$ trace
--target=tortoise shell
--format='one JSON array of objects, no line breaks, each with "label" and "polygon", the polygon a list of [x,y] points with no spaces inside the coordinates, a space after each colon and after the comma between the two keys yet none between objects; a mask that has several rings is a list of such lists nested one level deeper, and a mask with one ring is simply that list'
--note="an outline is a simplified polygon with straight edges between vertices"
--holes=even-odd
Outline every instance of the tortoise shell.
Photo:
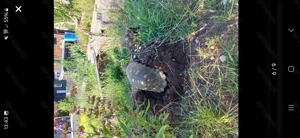
[{"label": "tortoise shell", "polygon": [[159,92],[163,92],[167,84],[165,74],[157,69],[151,68],[146,66],[142,64],[136,63],[129,63],[129,64],[126,69],[126,73],[130,83],[135,87],[138,89],[148,91]]}]

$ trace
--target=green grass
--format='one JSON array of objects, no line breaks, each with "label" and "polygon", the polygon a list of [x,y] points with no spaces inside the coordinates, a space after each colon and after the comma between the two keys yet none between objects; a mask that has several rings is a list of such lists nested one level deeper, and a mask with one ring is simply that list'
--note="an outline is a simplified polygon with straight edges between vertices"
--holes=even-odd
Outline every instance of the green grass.
[{"label": "green grass", "polygon": [[[185,121],[179,122],[178,133],[181,137],[186,137],[190,136],[207,138],[214,137],[234,137],[238,136],[238,106],[237,102],[238,92],[238,49],[237,41],[223,40],[218,37],[214,37],[210,42],[208,48],[199,50],[199,55],[202,60],[202,66],[193,68],[191,68],[188,72],[192,79],[190,96],[184,99],[180,104],[183,108],[183,112],[179,114],[184,118]],[[211,60],[210,56],[219,57],[222,55],[227,56],[226,61],[223,63],[217,59]],[[198,86],[196,80],[199,79],[207,83],[204,85]],[[225,43],[215,43],[212,41],[222,41]],[[215,49],[210,49],[213,45]]]},{"label": "green grass", "polygon": [[[191,77],[191,91],[190,96],[186,97],[180,104],[183,108],[183,110],[180,114],[184,121],[182,122],[178,122],[179,126],[176,128],[178,137],[189,137],[189,136],[206,138],[217,137],[238,137],[238,82],[238,40],[233,39],[238,35],[236,31],[236,35],[234,36],[221,37],[221,34],[217,34],[213,37],[207,39],[209,45],[205,48],[201,48],[197,49],[201,61],[200,62],[201,66],[197,66],[197,63],[192,63],[193,67],[188,70],[188,73]],[[217,23],[218,27],[227,26],[227,21],[238,15],[236,1],[228,1],[225,7],[220,1],[206,1],[210,6],[204,5],[207,11],[213,12],[212,18],[217,18]],[[225,62],[220,62],[219,57],[223,55],[227,57]],[[202,81],[201,86],[197,85],[199,79]],[[220,5],[217,11],[213,5],[214,5]],[[213,8],[210,9],[211,5]]]},{"label": "green grass", "polygon": [[127,0],[122,4],[120,6],[122,10],[119,14],[124,14],[119,16],[122,20],[123,25],[126,29],[133,28],[137,28],[137,34],[140,39],[136,43],[142,44],[150,41],[163,41],[161,40],[175,42],[187,36],[191,32],[193,32],[196,27],[195,22],[201,17],[198,12],[196,6],[197,2],[192,0],[190,4],[186,4],[182,1],[166,0],[163,1],[159,0]]},{"label": "green grass", "polygon": [[119,101],[123,98],[125,98],[126,102],[129,106],[130,105],[132,104],[132,100],[130,96],[130,85],[126,75],[125,69],[129,61],[128,53],[127,49],[124,48],[120,50],[118,47],[116,47],[106,52],[108,61],[107,65],[104,72],[102,76],[103,80],[103,84],[104,86],[103,91],[105,91],[107,96]]},{"label": "green grass", "polygon": [[58,108],[59,110],[65,112],[70,112],[73,108],[74,110],[74,106],[76,106],[75,99],[73,96],[69,96],[64,99],[60,101],[59,100]]},{"label": "green grass", "polygon": [[[194,96],[190,104],[185,103],[181,103],[183,106],[185,110],[185,114],[181,116],[185,116],[184,121],[180,122],[182,126],[186,126],[177,130],[179,137],[187,137],[193,135],[195,138],[200,137],[204,138],[221,137],[232,137],[237,136],[238,132],[237,117],[238,119],[237,110],[237,106],[231,107],[225,111],[224,112],[221,106],[222,102],[214,103],[212,102],[208,99],[197,97]],[[192,106],[196,107],[190,112],[188,112],[188,108],[192,107]],[[199,106],[194,106],[197,105]]]},{"label": "green grass", "polygon": [[89,36],[85,34],[78,30],[75,30],[75,34],[78,36],[79,40],[78,44],[81,46],[81,50],[85,53],[86,53],[88,45],[89,40]]},{"label": "green grass", "polygon": [[[96,96],[100,95],[96,76],[95,65],[86,60],[84,56],[78,56],[83,54],[74,54],[70,56],[77,56],[74,60],[64,61],[64,65],[67,70],[66,75],[72,78],[74,82],[78,87],[78,91],[80,91],[80,96],[77,97],[79,101],[78,105],[86,107],[91,107],[87,106],[86,102],[88,98],[87,97],[91,95],[96,95]],[[107,52],[107,57],[109,60],[108,64],[105,70],[105,72],[101,73],[102,82],[104,86],[103,87],[104,94],[108,96],[115,94],[116,97],[123,97],[119,94],[127,90],[130,86],[128,84],[124,83],[126,74],[124,69],[127,65],[129,60],[127,51],[124,49],[120,52],[117,47]],[[78,47],[72,46],[73,50],[78,52]],[[81,89],[83,85],[84,82],[86,85],[85,89]],[[116,91],[112,94],[111,91]]]},{"label": "green grass", "polygon": [[[72,5],[73,3],[73,8],[78,10],[80,14],[77,14],[75,15],[80,22],[79,21],[80,27],[80,29],[88,31],[92,30],[91,29],[91,24],[92,20],[93,12],[95,1],[93,0],[73,0]],[[76,29],[75,32],[79,38],[80,40],[79,42],[82,47],[83,52],[85,52],[86,53],[89,40],[89,36]]]},{"label": "green grass", "polygon": [[[220,34],[216,34],[216,36],[208,40],[209,44],[208,48],[198,50],[202,65],[198,67],[189,69],[188,74],[192,77],[191,96],[184,99],[180,104],[183,110],[181,117],[186,121],[176,123],[180,125],[174,129],[178,137],[201,137],[205,138],[218,137],[236,137],[238,134],[238,106],[236,101],[238,96],[238,41],[227,38],[221,38]],[[201,15],[209,12],[213,13],[211,17],[217,19],[217,27],[227,26],[227,21],[238,15],[237,4],[237,0],[233,1],[231,0],[224,6],[221,1],[214,0],[212,1],[194,1],[195,7],[188,6],[183,4],[179,1],[175,2],[170,0],[160,2],[153,0],[147,1],[138,1],[130,0],[123,5],[124,15],[119,16],[123,24],[119,26],[121,30],[139,27],[138,31],[139,43],[143,43],[151,41],[167,39],[175,41],[186,37],[195,30],[194,27],[200,27],[200,24],[194,25],[195,22],[201,20]],[[208,83],[200,88],[197,85],[197,78]],[[228,58],[222,64],[218,59],[222,54]],[[212,56],[216,59],[209,63]],[[175,3],[185,7],[175,6]],[[173,10],[177,12],[166,12],[165,10],[171,11]],[[169,7],[163,7],[163,5],[169,5]],[[186,22],[181,21],[186,20]]]},{"label": "green grass", "polygon": [[[101,82],[104,99],[101,103],[100,109],[101,109],[100,113],[108,114],[112,108],[117,109],[121,109],[121,105],[117,105],[118,101],[124,100],[124,104],[130,109],[132,105],[132,100],[130,96],[130,86],[126,77],[124,68],[128,62],[128,52],[124,49],[119,51],[117,46],[113,49],[107,51],[108,65],[105,70],[105,72],[101,73]],[[72,78],[74,82],[78,87],[78,94],[76,97],[77,105],[87,108],[94,108],[96,104],[96,101],[93,105],[88,103],[88,96],[94,96],[99,97],[100,92],[98,86],[96,77],[95,66],[84,59],[80,58],[77,58],[66,65],[64,65],[68,68],[70,68],[66,75]],[[101,115],[97,118],[93,115],[89,118],[86,114],[82,114],[80,124],[84,126],[87,133],[94,133],[94,129],[89,124],[99,127],[101,123],[103,124]],[[120,131],[119,125],[106,125],[107,129],[112,133],[120,135]],[[109,109],[102,110],[103,108],[102,104],[107,105]],[[84,81],[87,87],[83,88],[83,83]],[[102,133],[106,132],[101,127]],[[119,132],[113,132],[117,130]]]},{"label": "green grass", "polygon": [[[125,32],[130,28],[138,28],[138,39],[137,43],[142,44],[148,42],[160,40],[175,42],[185,38],[193,36],[193,32],[197,31],[202,26],[199,22],[203,15],[210,12],[212,18],[217,19],[217,27],[229,26],[228,21],[238,16],[238,9],[237,0],[228,0],[225,6],[222,4],[222,0],[176,0],[127,0],[124,4],[117,0],[120,10],[110,11],[109,15],[113,22],[114,26],[106,31],[109,36],[113,37],[112,43],[108,45],[105,51],[108,61],[105,71],[101,75],[101,82],[104,99],[103,103],[109,107],[105,111],[115,108],[116,112],[114,115],[119,120],[110,128],[107,124],[107,132],[103,127],[100,131],[106,135],[113,134],[120,137],[125,137],[130,134],[136,137],[141,137],[149,135],[145,137],[155,137],[160,130],[166,129],[163,134],[168,138],[173,136],[185,138],[187,137],[191,138],[234,137],[238,137],[238,48],[237,31],[235,30],[236,35],[232,36],[226,35],[223,37],[217,33],[214,37],[208,36],[208,47],[196,49],[201,60],[200,63],[191,63],[191,67],[187,70],[185,74],[190,76],[191,82],[189,86],[190,90],[189,96],[185,97],[182,101],[177,102],[183,109],[178,113],[183,121],[179,122],[164,122],[164,116],[156,116],[148,112],[136,110],[132,112],[133,101],[132,101],[130,85],[125,72],[125,68],[129,61],[129,52],[122,46],[125,36]],[[86,89],[82,90],[77,98],[79,105],[89,108],[96,106],[87,103],[88,97],[93,95],[99,96],[98,86],[94,66],[84,61],[79,60],[72,66],[78,71],[72,75],[79,90],[82,85],[82,81],[87,83]],[[101,124],[101,120],[93,118],[85,118],[83,114],[81,124],[85,126],[88,132],[93,132],[92,127],[87,124],[98,126]],[[223,55],[227,57],[225,61],[221,62],[218,58]],[[169,127],[169,123],[176,124],[175,128]]]},{"label": "green grass", "polygon": [[[91,22],[94,8],[95,1],[93,0],[72,0],[73,9],[76,9],[78,12],[75,13],[75,17],[76,16],[78,20],[81,20],[81,18],[84,18],[83,23],[84,21],[83,27],[87,30],[91,29],[89,28],[88,27]],[[82,16],[83,14],[84,16],[84,17]]]}]

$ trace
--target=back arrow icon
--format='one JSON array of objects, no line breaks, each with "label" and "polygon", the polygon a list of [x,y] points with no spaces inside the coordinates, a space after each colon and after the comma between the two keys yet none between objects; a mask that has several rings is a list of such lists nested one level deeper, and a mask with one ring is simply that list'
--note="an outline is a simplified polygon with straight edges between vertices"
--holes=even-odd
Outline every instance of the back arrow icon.
[{"label": "back arrow icon", "polygon": [[295,28],[291,29],[288,28],[288,29],[291,33],[294,29]]}]

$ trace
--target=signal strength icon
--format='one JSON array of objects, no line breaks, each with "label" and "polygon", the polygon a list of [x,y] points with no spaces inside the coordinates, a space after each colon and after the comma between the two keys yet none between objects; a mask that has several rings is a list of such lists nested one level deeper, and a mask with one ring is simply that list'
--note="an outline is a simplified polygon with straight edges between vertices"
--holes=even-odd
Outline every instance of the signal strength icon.
[{"label": "signal strength icon", "polygon": [[5,8],[4,11],[8,11],[8,8]]}]

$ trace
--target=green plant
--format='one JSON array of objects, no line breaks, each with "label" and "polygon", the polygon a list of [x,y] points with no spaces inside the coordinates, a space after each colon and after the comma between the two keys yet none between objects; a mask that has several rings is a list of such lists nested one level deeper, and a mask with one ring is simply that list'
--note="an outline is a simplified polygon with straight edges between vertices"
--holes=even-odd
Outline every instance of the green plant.
[{"label": "green plant", "polygon": [[142,43],[149,42],[163,40],[174,42],[178,41],[182,37],[186,37],[189,33],[193,32],[195,28],[194,23],[199,17],[195,11],[197,7],[191,5],[196,4],[197,6],[197,2],[193,2],[189,6],[182,1],[166,0],[162,1],[156,0],[127,0],[119,6],[124,10],[120,13],[125,14],[121,17],[126,17],[129,19],[125,20],[125,25],[127,25],[127,29],[134,28],[137,32],[139,43],[144,44]]},{"label": "green plant", "polygon": [[74,83],[78,86],[81,86],[84,81],[87,85],[87,87],[91,87],[93,86],[89,86],[90,82],[95,82],[96,80],[96,75],[95,66],[84,58],[74,58],[76,59],[69,60],[65,60],[64,59],[63,64],[67,71],[66,70],[66,75],[73,79]]},{"label": "green plant", "polygon": [[75,98],[73,96],[69,96],[64,99],[60,101],[59,100],[58,109],[65,112],[70,112],[74,107],[75,105],[76,107]]},{"label": "green plant", "polygon": [[121,102],[122,107],[123,105],[124,110],[121,110],[124,112],[120,112],[119,116],[124,119],[123,122],[120,118],[119,121],[121,127],[127,136],[140,137],[146,138],[149,137],[153,137],[160,138],[165,137],[170,138],[174,136],[170,130],[171,128],[166,122],[168,118],[169,114],[161,114],[158,116],[153,115],[149,112],[150,106],[150,101],[148,101],[147,106],[145,110],[140,109],[143,104],[139,105],[136,110],[132,111],[129,110],[129,109],[124,102]]},{"label": "green plant", "polygon": [[128,53],[127,49],[124,48],[120,50],[116,47],[111,49],[106,52],[107,61],[107,65],[104,71],[101,76],[102,78],[103,89],[102,89],[105,95],[114,99],[118,101],[122,98],[125,97],[127,103],[131,103],[130,90],[130,85],[125,72],[125,68],[128,63],[129,59],[128,57]]},{"label": "green plant", "polygon": [[61,62],[59,61],[54,61],[54,65],[56,65],[60,66],[61,64]]},{"label": "green plant", "polygon": [[[95,2],[94,0],[72,0],[71,4],[63,4],[57,1],[55,1],[54,6],[54,23],[64,24],[60,27],[69,28],[70,28],[75,31],[76,34],[80,39],[79,43],[83,51],[86,52],[86,49],[89,41],[89,36],[83,33],[82,30],[89,31],[90,31],[92,18]],[[68,25],[64,23],[73,23],[72,25]],[[77,26],[75,26],[75,22],[77,22]],[[75,20],[73,17],[76,17],[76,21]]]},{"label": "green plant", "polygon": [[109,65],[108,63],[106,67],[105,76],[106,76],[110,79],[112,79],[112,81],[121,81],[123,76],[125,75],[122,71],[120,67],[121,66],[117,66],[113,63],[109,63]]},{"label": "green plant", "polygon": [[73,22],[72,19],[69,18],[68,13],[77,14],[80,12],[80,11],[74,8],[73,5],[69,5],[63,4],[57,1],[55,1],[54,4],[54,23],[63,22]]},{"label": "green plant", "polygon": [[110,137],[114,135],[118,135],[120,131],[119,130],[118,126],[114,123],[115,115],[115,110],[114,110],[112,105],[111,104],[112,101],[103,100],[101,102],[100,97],[96,97],[95,95],[91,96],[87,96],[87,104],[92,105],[89,107],[84,109],[80,114],[80,124],[84,126],[86,128],[85,131],[92,134],[88,136],[92,138],[101,135],[105,135]]},{"label": "green plant", "polygon": [[[226,21],[237,15],[237,0],[228,0],[227,4],[222,5],[222,1],[216,0],[209,1],[204,0],[127,0],[125,3],[119,3],[120,10],[109,11],[114,24],[113,28],[105,31],[109,35],[113,37],[113,42],[105,50],[108,60],[107,65],[104,71],[101,75],[102,90],[104,95],[104,99],[98,107],[98,112],[88,111],[80,113],[82,120],[81,124],[85,126],[87,131],[93,134],[87,136],[92,138],[100,135],[123,137],[131,136],[136,137],[146,137],[167,138],[176,136],[193,138],[198,137],[208,138],[213,137],[232,137],[237,135],[237,105],[234,101],[237,96],[238,90],[237,78],[238,78],[237,42],[229,40],[225,40],[226,43],[219,43],[219,37],[208,38],[208,42],[209,46],[215,46],[214,50],[207,48],[199,49],[202,61],[200,61],[202,66],[186,71],[186,74],[191,75],[191,95],[178,104],[182,107],[181,115],[184,121],[180,122],[168,122],[169,114],[154,115],[149,111],[150,103],[148,102],[145,110],[140,110],[141,104],[137,109],[132,111],[133,107],[130,85],[126,76],[125,69],[129,60],[129,52],[122,46],[125,36],[125,31],[132,28],[137,30],[138,40],[138,44],[142,44],[150,41],[163,40],[176,42],[176,41],[193,35],[193,31],[197,30],[203,25],[199,21],[204,13],[211,12],[210,18],[216,18],[219,27],[228,25]],[[69,71],[65,73],[70,76],[81,91],[77,97],[78,105],[88,108],[95,108],[97,101],[93,100],[88,101],[88,96],[98,96],[99,92],[95,70],[95,66],[91,64],[82,57],[78,47],[74,47],[78,53],[74,56],[74,60],[64,61],[65,66]],[[85,12],[82,26],[84,30],[89,30],[90,18],[92,14],[88,14],[93,5],[90,1],[75,1],[73,7],[81,12],[73,14],[80,20],[82,16],[83,10]],[[220,54],[227,56],[227,60],[222,64],[216,61],[211,64],[206,64],[212,55],[219,58]],[[82,42],[81,47],[85,47],[88,42],[88,37],[77,30],[75,30]],[[208,83],[200,88],[197,87],[197,79]],[[174,125],[179,124],[180,126],[172,128],[168,125]],[[85,82],[86,87],[81,89]],[[114,119],[109,119],[112,115]],[[102,121],[107,119],[109,122]],[[115,118],[117,123],[113,122]]]},{"label": "green plant", "polygon": [[68,43],[64,45],[70,50],[71,54],[71,59],[84,59],[85,57],[85,53],[82,52],[81,46],[77,43]]},{"label": "green plant", "polygon": [[77,29],[75,29],[75,33],[79,38],[80,39],[78,43],[81,47],[82,49],[86,49],[87,46],[89,41],[89,36],[85,34],[81,31],[80,31]]},{"label": "green plant", "polygon": [[115,47],[111,49],[106,52],[108,58],[110,62],[122,68],[126,66],[127,66],[127,65],[129,61],[129,54],[128,50],[124,47],[118,48],[119,47]]},{"label": "green plant", "polygon": [[[213,137],[231,137],[236,136],[238,128],[237,121],[238,116],[237,111],[237,105],[233,106],[234,105],[230,106],[226,110],[222,109],[222,104],[220,100],[218,103],[215,103],[209,99],[204,98],[200,100],[195,97],[191,100],[193,102],[189,105],[185,103],[182,104],[185,111],[183,116],[183,120],[185,121],[180,122],[180,124],[185,126],[185,129],[178,130],[180,134],[178,135],[182,137],[186,137],[192,135],[196,137],[210,138]],[[200,106],[193,106],[196,107],[192,110],[187,108],[189,108],[194,105],[202,105]]]}]

